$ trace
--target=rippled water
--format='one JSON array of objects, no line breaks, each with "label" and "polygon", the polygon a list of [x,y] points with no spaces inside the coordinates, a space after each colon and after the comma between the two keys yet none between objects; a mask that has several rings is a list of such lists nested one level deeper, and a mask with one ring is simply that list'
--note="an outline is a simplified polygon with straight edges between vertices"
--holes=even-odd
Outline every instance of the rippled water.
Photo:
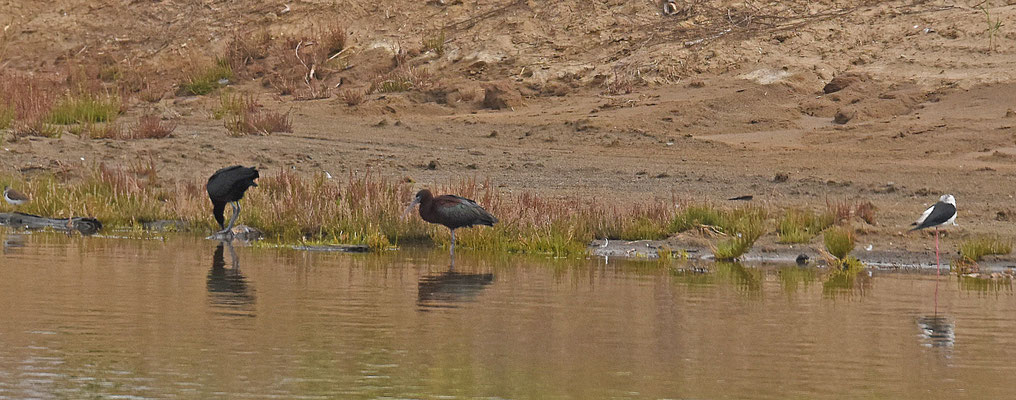
[{"label": "rippled water", "polygon": [[461,252],[452,271],[446,253],[402,251],[380,256],[319,253],[237,247],[234,253],[209,241],[185,238],[164,241],[66,237],[53,234],[17,235],[0,232],[0,398],[579,398],[1014,398],[1016,389],[1009,381],[1016,373],[1016,301],[1011,283],[875,271],[854,276],[835,276],[824,270],[773,266],[697,265],[483,256]]}]

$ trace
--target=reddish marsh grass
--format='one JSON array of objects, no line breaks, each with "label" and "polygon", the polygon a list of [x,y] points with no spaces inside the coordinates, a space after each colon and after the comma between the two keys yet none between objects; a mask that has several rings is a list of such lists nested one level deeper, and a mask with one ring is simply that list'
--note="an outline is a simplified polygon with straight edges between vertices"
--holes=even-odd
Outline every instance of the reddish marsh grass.
[{"label": "reddish marsh grass", "polygon": [[[657,200],[623,205],[576,198],[549,198],[527,193],[504,193],[489,181],[465,180],[457,183],[430,187],[436,194],[452,193],[475,200],[500,219],[496,226],[462,229],[456,233],[461,247],[492,252],[517,252],[569,256],[585,255],[587,245],[596,238],[632,240],[664,238],[678,231],[708,228],[723,235],[715,247],[717,258],[734,259],[750,249],[756,239],[764,233],[772,213],[763,207],[749,206],[731,209],[720,209],[707,204],[680,203],[675,200]],[[276,173],[263,172],[258,187],[247,192],[240,222],[261,229],[270,243],[300,242],[366,244],[376,250],[387,249],[394,245],[420,242],[447,245],[450,238],[446,228],[424,222],[416,214],[403,218],[401,213],[420,187],[372,174],[350,175],[344,179],[333,179],[320,175],[307,177],[284,171]],[[101,165],[78,173],[69,181],[61,181],[54,177],[37,177],[26,183],[17,177],[0,177],[33,194],[33,202],[26,205],[21,211],[50,216],[94,216],[111,228],[138,228],[141,222],[164,219],[188,221],[194,231],[209,232],[215,228],[210,214],[211,206],[204,189],[204,179],[169,181],[160,179],[154,160],[142,159],[126,167]]]}]

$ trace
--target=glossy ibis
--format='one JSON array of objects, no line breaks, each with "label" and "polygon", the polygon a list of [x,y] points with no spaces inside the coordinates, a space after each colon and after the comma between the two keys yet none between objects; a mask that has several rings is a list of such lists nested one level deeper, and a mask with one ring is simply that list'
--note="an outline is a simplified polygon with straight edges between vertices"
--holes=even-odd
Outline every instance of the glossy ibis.
[{"label": "glossy ibis", "polygon": [[3,192],[3,197],[6,202],[12,205],[20,205],[28,202],[30,199],[28,196],[13,189],[5,185]]},{"label": "glossy ibis", "polygon": [[938,273],[940,273],[939,237],[939,226],[949,224],[956,225],[955,221],[957,213],[956,205],[954,196],[950,194],[940,196],[939,201],[924,211],[917,221],[912,224],[914,227],[909,231],[919,230],[931,227],[935,228],[936,263],[938,268]]},{"label": "glossy ibis", "polygon": [[[259,173],[255,167],[246,167],[235,165],[218,170],[208,180],[206,189],[213,204],[213,214],[221,229],[217,234],[223,234],[231,238],[230,234],[240,211],[239,201],[244,195],[248,188],[257,186],[256,181],[259,177]],[[226,203],[232,203],[233,213],[228,225],[224,226],[224,211]]]},{"label": "glossy ibis", "polygon": [[406,209],[403,215],[408,214],[414,206],[419,205],[419,214],[423,220],[432,223],[443,225],[451,230],[451,240],[450,253],[454,256],[455,236],[455,229],[477,225],[493,226],[498,220],[474,201],[466,198],[454,195],[443,195],[434,197],[429,190],[423,189],[418,192],[412,202]]}]

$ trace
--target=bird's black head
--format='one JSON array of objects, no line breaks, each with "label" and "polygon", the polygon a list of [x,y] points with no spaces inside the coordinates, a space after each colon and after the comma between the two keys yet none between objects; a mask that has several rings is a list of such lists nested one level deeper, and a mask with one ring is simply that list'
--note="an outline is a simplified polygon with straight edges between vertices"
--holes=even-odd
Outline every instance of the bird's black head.
[{"label": "bird's black head", "polygon": [[258,185],[256,181],[259,179],[259,172],[256,167],[250,167],[251,172],[252,170],[252,174],[253,178],[250,181],[250,186],[255,187],[259,186]]},{"label": "bird's black head", "polygon": [[423,189],[419,191],[418,191],[414,198],[414,202],[419,203],[424,201],[433,197],[431,193],[428,189]]},{"label": "bird's black head", "polygon": [[432,199],[432,195],[430,191],[426,189],[418,191],[411,203],[407,207],[404,211],[402,217],[404,218],[412,209],[419,204],[430,201]]}]

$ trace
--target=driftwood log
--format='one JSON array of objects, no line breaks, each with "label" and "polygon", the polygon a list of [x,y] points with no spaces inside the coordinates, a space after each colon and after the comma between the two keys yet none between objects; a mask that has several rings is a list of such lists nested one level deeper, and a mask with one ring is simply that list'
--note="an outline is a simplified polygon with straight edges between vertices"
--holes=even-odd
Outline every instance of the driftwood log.
[{"label": "driftwood log", "polygon": [[91,235],[97,233],[102,227],[101,222],[93,218],[87,217],[78,217],[61,219],[57,219],[22,213],[14,212],[16,213],[0,213],[0,226],[4,226],[27,229],[37,229],[50,228],[60,231],[77,231],[84,235]]}]

